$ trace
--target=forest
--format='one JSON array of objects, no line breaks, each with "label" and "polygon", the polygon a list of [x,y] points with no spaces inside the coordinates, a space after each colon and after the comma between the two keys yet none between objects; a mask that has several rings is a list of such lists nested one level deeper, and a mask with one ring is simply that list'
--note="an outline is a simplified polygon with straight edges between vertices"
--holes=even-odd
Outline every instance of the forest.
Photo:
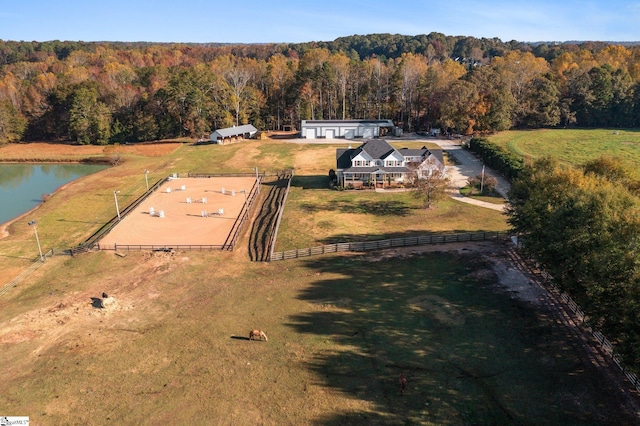
[{"label": "forest", "polygon": [[29,42],[0,40],[0,143],[23,141],[74,141],[81,144],[102,144],[157,140],[178,137],[205,138],[215,129],[250,123],[262,130],[281,130],[284,125],[296,127],[304,119],[392,119],[407,132],[426,131],[434,128],[466,135],[513,129],[568,127],[640,127],[640,45],[598,42],[530,44],[432,33],[418,36],[384,34],[356,35],[331,41],[294,44],[179,44],[57,41]]},{"label": "forest", "polygon": [[630,370],[640,373],[640,237],[640,180],[636,171],[626,167],[622,160],[611,157],[599,157],[580,167],[570,167],[546,156],[525,165],[511,188],[508,206],[509,224],[523,242],[523,248],[549,272],[558,286],[579,304],[587,317],[587,323],[607,336],[614,346],[616,353]]}]

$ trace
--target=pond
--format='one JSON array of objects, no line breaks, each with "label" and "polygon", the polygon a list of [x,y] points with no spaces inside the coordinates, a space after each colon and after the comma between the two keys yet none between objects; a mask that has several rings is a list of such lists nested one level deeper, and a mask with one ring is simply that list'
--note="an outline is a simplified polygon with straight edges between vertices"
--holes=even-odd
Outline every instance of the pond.
[{"label": "pond", "polygon": [[104,169],[109,166],[101,165],[63,164],[0,164],[0,224],[7,222],[34,208],[42,202],[44,198],[62,186],[80,177],[88,175]]}]

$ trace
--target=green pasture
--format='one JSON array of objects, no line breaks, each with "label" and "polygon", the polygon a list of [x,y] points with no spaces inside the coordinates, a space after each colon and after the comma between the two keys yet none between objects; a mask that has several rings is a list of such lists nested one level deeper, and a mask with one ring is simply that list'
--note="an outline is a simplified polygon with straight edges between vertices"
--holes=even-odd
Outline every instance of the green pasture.
[{"label": "green pasture", "polygon": [[601,156],[607,156],[619,158],[634,169],[638,169],[640,165],[640,131],[636,130],[614,129],[544,129],[539,130],[505,131],[489,137],[490,141],[506,148],[512,152],[526,159],[535,159],[545,156],[551,156],[562,162],[578,166]]},{"label": "green pasture", "polygon": [[504,215],[497,211],[478,207],[446,198],[430,209],[425,209],[422,202],[414,198],[410,192],[390,193],[378,193],[370,191],[338,191],[325,189],[328,179],[324,177],[315,179],[297,176],[293,180],[280,226],[276,247],[276,251],[281,251],[349,241],[367,241],[406,237],[421,235],[457,232],[490,231],[503,231],[508,229]]}]

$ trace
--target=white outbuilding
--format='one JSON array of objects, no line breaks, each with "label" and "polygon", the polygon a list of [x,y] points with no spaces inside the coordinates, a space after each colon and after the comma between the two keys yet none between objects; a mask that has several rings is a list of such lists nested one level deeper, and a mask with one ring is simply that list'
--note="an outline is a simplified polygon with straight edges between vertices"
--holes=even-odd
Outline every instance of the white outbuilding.
[{"label": "white outbuilding", "polygon": [[392,120],[302,120],[301,125],[301,138],[312,139],[324,138],[328,139],[341,138],[349,139],[360,138],[370,139],[379,137],[383,133],[380,129],[392,129],[394,126]]}]

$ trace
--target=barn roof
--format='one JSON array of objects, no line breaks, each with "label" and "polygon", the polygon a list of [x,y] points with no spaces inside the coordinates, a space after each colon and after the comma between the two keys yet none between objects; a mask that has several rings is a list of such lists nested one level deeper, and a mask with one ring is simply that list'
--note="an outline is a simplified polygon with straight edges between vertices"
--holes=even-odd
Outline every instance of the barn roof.
[{"label": "barn roof", "polygon": [[247,125],[236,126],[228,128],[220,129],[215,130],[213,133],[218,135],[223,138],[236,136],[241,135],[248,133],[252,134],[257,132],[257,130],[254,126],[250,124],[245,124]]}]

